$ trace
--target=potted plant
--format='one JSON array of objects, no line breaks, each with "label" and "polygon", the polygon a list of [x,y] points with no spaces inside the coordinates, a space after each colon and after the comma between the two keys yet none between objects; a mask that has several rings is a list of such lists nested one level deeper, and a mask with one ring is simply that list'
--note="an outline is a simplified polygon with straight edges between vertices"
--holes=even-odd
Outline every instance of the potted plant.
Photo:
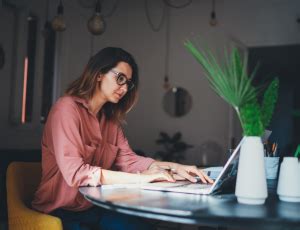
[{"label": "potted plant", "polygon": [[190,41],[186,41],[184,45],[200,64],[204,70],[207,78],[213,90],[230,105],[233,107],[237,114],[243,130],[243,142],[241,147],[236,187],[235,193],[239,202],[249,204],[263,204],[267,196],[267,186],[264,165],[264,152],[261,137],[265,129],[270,123],[275,105],[277,100],[279,83],[278,78],[275,78],[265,90],[261,104],[258,100],[258,89],[252,85],[252,80],[255,75],[257,68],[250,74],[247,73],[247,57],[241,57],[237,48],[233,48],[229,54],[225,51],[225,59],[224,63],[220,63],[214,56],[211,51],[204,51],[200,50]]},{"label": "potted plant", "polygon": [[179,163],[183,161],[185,157],[184,154],[186,150],[193,147],[193,146],[186,143],[182,140],[182,136],[181,132],[176,132],[173,136],[169,136],[166,132],[160,132],[159,137],[156,141],[157,144],[163,146],[164,150],[157,151],[155,154],[155,158],[156,158],[163,161],[171,161]]}]

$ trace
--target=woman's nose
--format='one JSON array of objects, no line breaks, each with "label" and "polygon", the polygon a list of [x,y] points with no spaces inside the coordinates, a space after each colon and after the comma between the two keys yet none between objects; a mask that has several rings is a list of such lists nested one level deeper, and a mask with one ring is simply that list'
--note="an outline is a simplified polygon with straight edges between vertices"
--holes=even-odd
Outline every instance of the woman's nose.
[{"label": "woman's nose", "polygon": [[121,89],[126,93],[128,90],[128,86],[129,85],[125,84],[121,86]]}]

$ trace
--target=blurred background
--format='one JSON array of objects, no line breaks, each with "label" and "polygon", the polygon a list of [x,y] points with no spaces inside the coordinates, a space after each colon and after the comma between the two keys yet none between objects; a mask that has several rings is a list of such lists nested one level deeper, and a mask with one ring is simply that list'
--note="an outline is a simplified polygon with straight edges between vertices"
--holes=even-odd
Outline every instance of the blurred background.
[{"label": "blurred background", "polygon": [[0,0],[0,183],[0,228],[6,226],[5,178],[7,165],[12,161],[40,161],[41,157],[40,144],[43,127],[52,104],[61,96],[69,83],[80,76],[89,58],[102,48],[109,46],[121,47],[133,54],[139,66],[140,80],[139,102],[128,115],[125,132],[133,149],[139,154],[161,159],[203,166],[221,165],[228,157],[231,149],[235,147],[242,136],[239,122],[233,110],[211,90],[201,68],[184,47],[184,41],[189,39],[197,43],[199,47],[206,47],[219,54],[220,60],[224,60],[222,54],[225,48],[236,46],[249,60],[248,71],[252,72],[258,63],[260,67],[254,80],[254,84],[265,86],[273,77],[278,76],[280,81],[279,98],[270,128],[273,132],[270,141],[278,143],[280,156],[291,155],[300,141],[300,62],[300,0],[294,0],[162,0]]},{"label": "blurred background", "polygon": [[221,54],[225,47],[238,46],[241,52],[249,56],[249,71],[253,70],[256,64],[261,64],[256,79],[256,84],[267,84],[272,77],[280,76],[280,89],[279,100],[271,127],[273,141],[279,142],[279,147],[284,154],[290,154],[300,135],[299,121],[300,97],[298,90],[299,85],[300,35],[300,2],[296,0],[239,1],[235,0],[103,0],[2,0],[0,10],[0,99],[0,143],[1,157],[7,160],[8,155],[18,154],[26,159],[40,157],[40,141],[44,123],[51,105],[62,95],[68,84],[80,75],[89,58],[102,48],[109,46],[121,47],[133,54],[139,66],[140,80],[139,100],[136,106],[128,115],[125,131],[131,145],[138,153],[150,156],[159,156],[158,152],[164,151],[164,145],[156,143],[162,131],[171,137],[180,131],[181,137],[180,141],[191,146],[182,150],[181,162],[200,165],[219,165],[227,159],[227,150],[234,147],[239,141],[241,134],[240,126],[233,110],[211,90],[201,68],[183,46],[184,40],[191,39],[201,47],[207,47]]}]

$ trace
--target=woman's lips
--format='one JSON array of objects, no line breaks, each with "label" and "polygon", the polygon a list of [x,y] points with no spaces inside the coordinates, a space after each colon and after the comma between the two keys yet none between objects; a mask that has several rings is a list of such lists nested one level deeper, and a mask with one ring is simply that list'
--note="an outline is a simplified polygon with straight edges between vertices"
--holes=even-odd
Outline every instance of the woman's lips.
[{"label": "woman's lips", "polygon": [[122,98],[122,94],[115,93],[118,97],[119,99]]}]

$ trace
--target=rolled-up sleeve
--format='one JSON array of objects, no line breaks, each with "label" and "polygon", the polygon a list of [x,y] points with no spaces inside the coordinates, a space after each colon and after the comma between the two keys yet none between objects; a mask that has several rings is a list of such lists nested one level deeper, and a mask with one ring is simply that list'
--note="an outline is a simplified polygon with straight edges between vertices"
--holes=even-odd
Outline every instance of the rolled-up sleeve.
[{"label": "rolled-up sleeve", "polygon": [[119,127],[117,133],[117,144],[120,149],[116,158],[114,166],[119,170],[122,171],[131,173],[135,173],[139,171],[143,171],[149,168],[149,167],[154,161],[154,159],[146,157],[139,156],[135,153],[133,151],[129,145],[127,139],[124,135],[123,131],[121,127]]},{"label": "rolled-up sleeve", "polygon": [[71,102],[69,103],[64,103],[63,106],[58,105],[49,115],[46,128],[47,130],[47,138],[49,138],[50,148],[54,155],[59,169],[64,179],[68,185],[72,187],[87,186],[96,186],[100,184],[101,171],[101,167],[92,166],[84,162],[83,156],[84,146],[80,133],[80,116],[78,116],[78,112],[75,104]]}]

